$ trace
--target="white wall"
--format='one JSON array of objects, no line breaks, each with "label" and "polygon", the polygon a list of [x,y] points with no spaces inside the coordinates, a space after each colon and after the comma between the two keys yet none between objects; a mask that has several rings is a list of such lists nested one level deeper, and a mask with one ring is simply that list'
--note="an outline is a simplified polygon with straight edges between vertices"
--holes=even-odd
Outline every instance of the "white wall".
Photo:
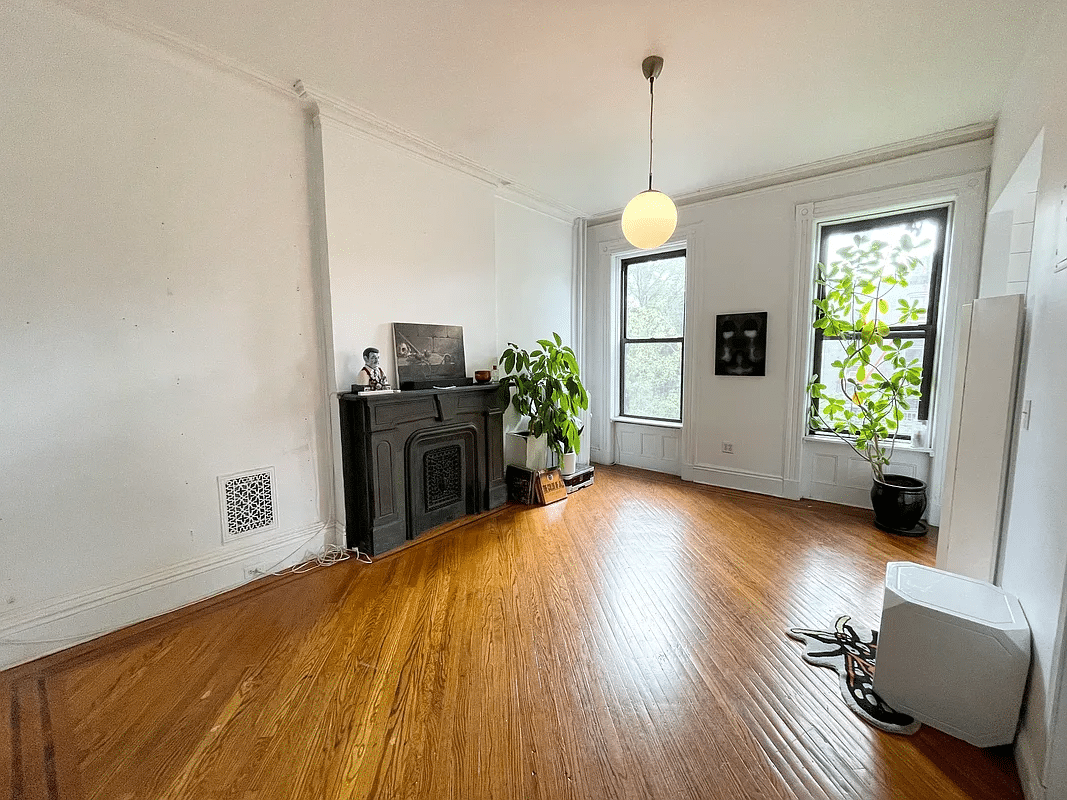
[{"label": "white wall", "polygon": [[[0,141],[0,408],[0,667],[58,648],[77,638],[162,612],[245,581],[244,565],[272,565],[306,540],[317,549],[329,510],[323,488],[324,400],[309,239],[303,117],[293,101],[61,8],[16,0],[0,6],[0,61],[8,99]],[[267,466],[276,468],[279,525],[275,531],[223,546],[217,476]]]},{"label": "white wall", "polygon": [[[687,205],[679,209],[679,234],[689,245],[686,321],[685,415],[677,464],[663,457],[660,469],[680,472],[686,479],[770,494],[785,495],[785,458],[791,387],[787,372],[794,334],[791,319],[797,251],[795,214],[798,206],[984,170],[989,164],[991,145],[988,139],[874,165]],[[610,354],[613,335],[611,270],[613,259],[628,249],[616,220],[589,226],[586,296],[586,349],[598,357],[590,360],[589,381],[595,394],[593,445],[595,457],[610,464],[618,458],[613,427],[608,421],[616,383]],[[715,377],[713,365],[715,315],[743,311],[768,311],[767,376],[756,378]],[[722,453],[722,442],[733,443],[733,455]],[[954,316],[949,312],[944,325],[954,325]],[[977,260],[967,268],[977,273]],[[676,434],[665,428],[664,439]],[[663,453],[673,452],[665,443]]]},{"label": "white wall", "polygon": [[467,373],[490,368],[508,340],[527,346],[555,331],[570,339],[572,280],[571,224],[499,198],[494,187],[460,172],[414,157],[384,142],[362,138],[341,122],[324,117],[322,130],[326,217],[337,390],[347,391],[363,364],[362,352],[367,345],[380,347],[383,366],[395,384],[392,322],[409,322],[462,325]]},{"label": "white wall", "polygon": [[1029,429],[1019,429],[1000,575],[1002,586],[1020,598],[1033,634],[1033,661],[1025,712],[1016,751],[1028,797],[1041,797],[1056,798],[1067,798],[1067,772],[1063,761],[1067,751],[1067,721],[1064,717],[1064,637],[1067,497],[1063,478],[1067,464],[1062,444],[1067,440],[1067,374],[1063,360],[1063,344],[1067,339],[1067,270],[1054,274],[1056,219],[1067,178],[1067,101],[1062,88],[1067,82],[1067,56],[1062,47],[1062,33],[1067,30],[1067,11],[1059,4],[1051,4],[1037,40],[1025,58],[1006,97],[997,129],[991,175],[991,198],[996,202],[1041,129],[1045,129],[1028,279],[1026,342],[1024,346],[1024,372],[1019,398],[1032,404]]},{"label": "white wall", "polygon": [[558,332],[566,344],[575,344],[572,333],[573,257],[571,224],[499,198],[495,202],[497,286],[496,304],[498,337],[496,356],[510,341],[529,351],[538,339],[551,338],[551,333]]},{"label": "white wall", "polygon": [[[535,349],[537,339],[550,339],[552,333],[558,333],[565,344],[576,347],[572,329],[574,277],[574,257],[571,224],[498,197],[495,204],[497,285],[496,302],[497,346],[490,367],[510,341],[529,351]],[[526,430],[527,420],[510,407],[504,417],[505,431]]]},{"label": "white wall", "polygon": [[343,124],[324,117],[323,140],[327,228],[337,389],[347,391],[363,365],[362,351],[370,345],[381,349],[381,362],[391,381],[396,383],[392,322],[461,325],[463,329],[467,372],[488,366],[497,353],[494,196],[492,187],[440,165],[424,162],[383,143],[359,137]]}]

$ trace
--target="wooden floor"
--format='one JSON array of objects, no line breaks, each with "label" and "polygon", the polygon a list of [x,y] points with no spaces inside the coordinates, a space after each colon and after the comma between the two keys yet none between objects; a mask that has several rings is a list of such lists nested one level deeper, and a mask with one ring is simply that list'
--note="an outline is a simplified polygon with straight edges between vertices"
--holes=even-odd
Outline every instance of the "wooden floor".
[{"label": "wooden floor", "polygon": [[514,506],[366,565],[351,561],[292,578],[260,580],[252,589],[3,674],[0,680],[0,781],[17,800],[92,798],[260,798],[480,800],[796,798],[1022,798],[1009,750],[979,750],[926,727],[913,737],[895,736],[868,727],[844,707],[834,672],[802,663],[802,646],[783,634],[788,626],[826,627],[842,612],[877,626],[885,563],[893,559],[932,563],[934,542],[894,538],[873,528],[867,513],[819,503],[798,503],[696,486],[634,470],[598,467],[595,484],[548,508]]}]

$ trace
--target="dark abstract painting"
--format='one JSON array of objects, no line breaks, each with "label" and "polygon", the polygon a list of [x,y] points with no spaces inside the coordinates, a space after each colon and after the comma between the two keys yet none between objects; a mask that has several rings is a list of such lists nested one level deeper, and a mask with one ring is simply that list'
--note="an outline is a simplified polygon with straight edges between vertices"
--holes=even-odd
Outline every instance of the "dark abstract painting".
[{"label": "dark abstract painting", "polygon": [[765,376],[766,362],[767,312],[749,312],[717,315],[716,319],[715,354],[715,374],[726,376]]}]

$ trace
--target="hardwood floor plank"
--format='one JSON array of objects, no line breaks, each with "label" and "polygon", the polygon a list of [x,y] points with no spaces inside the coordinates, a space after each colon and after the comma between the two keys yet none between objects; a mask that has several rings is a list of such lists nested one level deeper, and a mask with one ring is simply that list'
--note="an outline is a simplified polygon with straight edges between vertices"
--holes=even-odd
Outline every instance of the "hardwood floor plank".
[{"label": "hardwood floor plank", "polygon": [[[9,791],[14,798],[21,779],[21,767],[17,763],[22,756],[15,756],[15,750],[20,750],[18,712],[14,702],[13,681],[0,672],[0,720],[0,756],[0,797],[4,791]],[[18,765],[19,773],[14,772]]]},{"label": "hardwood floor plank", "polygon": [[46,673],[42,678],[50,724],[53,747],[52,754],[54,760],[56,780],[56,788],[55,797],[64,800],[80,800],[83,796],[81,788],[80,769],[74,749],[62,744],[72,740],[74,729],[65,699],[67,695],[66,686],[62,679]]},{"label": "hardwood floor plank", "polygon": [[58,790],[50,716],[48,712],[43,677],[32,677],[16,681],[13,687],[13,698],[11,718],[13,745],[13,764],[12,796],[18,800],[58,800]]},{"label": "hardwood floor plank", "polygon": [[821,503],[795,502],[699,486],[626,468],[597,468],[597,483],[550,507],[513,506],[431,536],[369,565],[351,561],[263,586],[103,641],[0,676],[0,699],[14,715],[0,723],[0,778],[29,798],[333,800],[655,800],[1022,799],[1010,753],[981,751],[926,727],[914,737],[893,736],[867,726],[843,705],[834,672],[805,665],[800,644],[784,636],[787,627],[829,627],[840,612],[877,626],[887,560],[933,561],[934,541],[893,538],[874,529],[864,512]]}]

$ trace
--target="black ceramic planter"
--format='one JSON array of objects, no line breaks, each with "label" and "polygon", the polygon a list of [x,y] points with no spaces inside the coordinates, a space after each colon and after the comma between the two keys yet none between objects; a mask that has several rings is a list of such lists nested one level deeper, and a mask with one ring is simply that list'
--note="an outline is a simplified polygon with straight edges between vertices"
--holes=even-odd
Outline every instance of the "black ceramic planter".
[{"label": "black ceramic planter", "polygon": [[883,482],[875,478],[871,491],[871,498],[877,527],[888,532],[912,536],[921,536],[927,534],[927,526],[920,521],[927,508],[926,485],[924,481],[908,476],[893,474],[885,474]]}]

